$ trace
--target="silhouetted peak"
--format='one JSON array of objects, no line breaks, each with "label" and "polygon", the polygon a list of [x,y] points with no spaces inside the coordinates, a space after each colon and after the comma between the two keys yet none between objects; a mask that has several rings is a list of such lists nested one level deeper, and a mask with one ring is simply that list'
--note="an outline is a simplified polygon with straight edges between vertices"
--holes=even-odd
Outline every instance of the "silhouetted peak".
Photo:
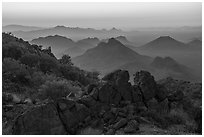
[{"label": "silhouetted peak", "polygon": [[58,25],[54,28],[66,28],[66,27],[62,25]]},{"label": "silhouetted peak", "polygon": [[172,37],[168,36],[160,36],[160,37],[156,39],[158,40],[174,40]]},{"label": "silhouetted peak", "polygon": [[121,45],[121,43],[117,40],[115,38],[111,38],[108,40],[108,44],[114,45],[119,44]]},{"label": "silhouetted peak", "polygon": [[111,29],[109,30],[111,31],[120,31],[114,27]]},{"label": "silhouetted peak", "polygon": [[117,39],[126,40],[127,42],[127,38],[124,36],[119,36],[115,38]]}]

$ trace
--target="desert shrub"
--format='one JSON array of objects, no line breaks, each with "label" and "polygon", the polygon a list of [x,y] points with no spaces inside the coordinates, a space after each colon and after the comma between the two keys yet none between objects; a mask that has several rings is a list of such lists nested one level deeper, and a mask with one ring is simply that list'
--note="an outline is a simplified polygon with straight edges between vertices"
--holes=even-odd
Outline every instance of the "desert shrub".
[{"label": "desert shrub", "polygon": [[21,62],[22,63],[29,66],[29,67],[33,67],[37,66],[40,58],[39,57],[37,54],[32,54],[28,53],[26,54],[23,56],[22,56],[20,60]]},{"label": "desert shrub", "polygon": [[82,70],[77,67],[68,65],[60,65],[60,71],[63,77],[67,79],[68,80],[77,81],[81,83],[81,84],[85,86],[92,83],[96,83],[99,82],[99,78],[98,77],[99,73],[95,71],[96,72],[90,72]]},{"label": "desert shrub", "polygon": [[74,64],[71,62],[71,57],[68,55],[63,55],[61,59],[59,59],[59,62],[62,64],[71,66],[72,65]]},{"label": "desert shrub", "polygon": [[15,44],[9,43],[10,44],[6,44],[2,46],[2,53],[3,57],[2,55],[3,58],[9,57],[17,60],[18,59],[22,56],[23,53],[22,48]]},{"label": "desert shrub", "polygon": [[51,55],[45,54],[41,54],[39,66],[41,71],[45,73],[54,71],[58,69],[58,62],[55,58],[50,56]]},{"label": "desert shrub", "polygon": [[28,69],[29,69],[28,67],[24,65],[19,63],[19,61],[17,61],[11,58],[4,58],[3,61],[2,65],[3,79],[8,79],[12,81],[13,82],[24,84],[25,84],[29,83],[30,77],[31,79],[30,73]]},{"label": "desert shrub", "polygon": [[62,97],[66,97],[69,93],[74,92],[72,93],[76,93],[80,91],[80,88],[79,87],[75,87],[71,84],[72,83],[66,80],[62,79],[60,80],[48,80],[41,86],[39,90],[38,97],[39,99],[44,100],[48,98],[53,99],[51,100],[55,100]]},{"label": "desert shrub", "polygon": [[46,80],[48,75],[47,75],[40,71],[35,71],[31,76],[31,82],[33,87],[37,87],[37,88],[43,84],[44,84]]}]

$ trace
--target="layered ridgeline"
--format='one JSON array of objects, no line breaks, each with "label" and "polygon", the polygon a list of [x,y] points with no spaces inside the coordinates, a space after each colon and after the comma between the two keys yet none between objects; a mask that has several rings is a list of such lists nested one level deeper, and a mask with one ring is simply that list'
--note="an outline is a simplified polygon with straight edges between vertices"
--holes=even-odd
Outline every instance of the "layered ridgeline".
[{"label": "layered ridgeline", "polygon": [[99,39],[95,37],[93,38],[88,38],[80,40],[76,42],[69,38],[63,36],[55,35],[54,36],[40,37],[36,39],[34,39],[29,43],[35,44],[42,45],[46,47],[52,47],[52,50],[55,55],[59,58],[63,55],[65,54],[69,54],[72,58],[73,57],[83,54],[87,49],[95,47],[99,42]]},{"label": "layered ridgeline", "polygon": [[201,49],[202,42],[199,40],[194,40],[188,43],[187,44],[174,39],[175,38],[173,38],[169,36],[162,36],[158,38],[152,41],[151,41],[148,43],[139,47],[140,50],[145,50],[149,51],[147,50],[156,51],[164,51],[162,52],[169,51],[189,51],[195,49],[197,49],[199,46]]},{"label": "layered ridgeline", "polygon": [[83,55],[73,58],[72,60],[74,64],[86,70],[95,70],[99,71],[103,74],[104,74],[113,70],[117,69],[121,66],[127,63],[133,62],[137,62],[139,66],[145,64],[146,64],[152,60],[150,57],[141,55],[128,48],[125,46],[120,42],[113,38],[110,38],[107,43],[103,42],[99,43],[97,47],[87,50]]},{"label": "layered ridgeline", "polygon": [[95,70],[100,72],[102,76],[107,73],[112,71],[116,69],[124,69],[128,70],[131,75],[136,71],[138,71],[142,69],[147,70],[154,74],[155,78],[157,79],[164,78],[170,76],[180,79],[197,80],[201,78],[195,74],[195,71],[185,66],[180,64],[176,61],[173,59],[169,57],[163,58],[159,57],[153,58],[139,54],[136,52],[127,47],[120,42],[113,38],[110,38],[107,43],[103,42],[99,43],[98,46],[87,51],[82,55],[74,58],[72,60],[74,64],[86,70]]},{"label": "layered ridgeline", "polygon": [[114,28],[113,28],[109,30],[104,29],[100,30],[95,29],[91,28],[85,28],[73,27],[59,26],[55,26],[57,27],[46,28],[38,30],[26,31],[14,31],[11,33],[15,35],[15,36],[23,38],[24,40],[28,40],[29,41],[36,38],[41,37],[45,37],[51,35],[59,35],[63,36],[70,37],[75,40],[79,40],[86,37],[93,37],[104,38],[121,35],[125,35],[123,34],[126,33],[121,30]]},{"label": "layered ridgeline", "polygon": [[36,30],[45,29],[41,27],[31,26],[16,25],[12,24],[14,25],[10,25],[4,26],[2,28],[2,32],[9,32],[20,31],[18,32],[23,31],[32,31]]},{"label": "layered ridgeline", "polygon": [[162,36],[138,48],[134,48],[134,50],[142,54],[152,56],[150,57],[154,57],[159,56],[164,57],[168,56],[174,59],[179,63],[184,65],[192,69],[194,69],[197,76],[200,75],[200,78],[197,80],[201,81],[202,65],[202,42],[199,40],[194,40],[188,43],[184,43],[173,38],[169,36]]}]

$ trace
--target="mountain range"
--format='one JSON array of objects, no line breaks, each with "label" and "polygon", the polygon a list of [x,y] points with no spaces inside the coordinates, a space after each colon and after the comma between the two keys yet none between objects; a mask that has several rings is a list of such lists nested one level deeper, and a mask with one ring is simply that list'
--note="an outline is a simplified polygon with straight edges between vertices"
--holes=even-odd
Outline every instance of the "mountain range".
[{"label": "mountain range", "polygon": [[51,35],[59,35],[69,37],[75,40],[79,40],[83,38],[90,37],[97,37],[104,38],[111,37],[115,36],[113,37],[120,35],[124,35],[122,34],[126,33],[121,30],[114,28],[113,28],[109,30],[104,29],[100,30],[95,29],[91,28],[68,27],[62,26],[56,26],[54,27],[37,30],[27,31],[14,31],[11,33],[18,37],[22,38],[29,41],[36,38],[41,37],[45,37]]},{"label": "mountain range", "polygon": [[72,57],[74,57],[83,54],[87,49],[95,47],[99,42],[100,42],[98,38],[89,38],[91,37],[84,39],[80,40],[76,42],[69,38],[63,36],[55,35],[54,36],[40,37],[36,39],[34,39],[29,43],[35,44],[42,45],[46,47],[51,47],[53,52],[57,58],[59,58],[64,54],[68,54]]},{"label": "mountain range", "polygon": [[132,50],[114,38],[110,38],[107,43],[103,42],[99,43],[97,47],[87,50],[83,55],[73,58],[72,60],[75,65],[86,70],[93,71],[93,70],[98,71],[103,75],[104,75],[114,70],[119,69],[123,69],[128,70],[131,76],[137,71],[141,70],[147,70],[154,74],[157,80],[158,79],[159,79],[170,76],[175,77],[179,79],[189,79],[194,80],[198,79],[197,75],[195,74],[193,70],[179,63],[175,60],[170,57],[166,57],[164,58],[160,57],[152,58],[148,56],[142,55]]},{"label": "mountain range", "polygon": [[99,43],[97,47],[87,50],[83,55],[73,58],[72,60],[74,64],[86,70],[95,70],[99,71],[104,74],[118,68],[118,67],[130,62],[137,62],[138,64],[142,64],[150,61],[152,59],[151,58],[147,56],[141,55],[128,48],[114,38],[110,38],[107,43],[103,42]]},{"label": "mountain range", "polygon": [[2,29],[3,32],[7,32],[22,31],[32,31],[36,30],[45,29],[41,27],[31,26],[16,25],[6,25],[8,26],[3,26]]}]

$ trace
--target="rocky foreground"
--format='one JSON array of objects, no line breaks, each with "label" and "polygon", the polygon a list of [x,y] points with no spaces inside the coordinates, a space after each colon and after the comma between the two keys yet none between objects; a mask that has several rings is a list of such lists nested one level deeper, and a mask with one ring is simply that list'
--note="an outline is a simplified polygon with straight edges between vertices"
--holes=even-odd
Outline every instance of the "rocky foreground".
[{"label": "rocky foreground", "polygon": [[[143,71],[137,72],[134,76],[134,86],[129,81],[129,75],[128,71],[118,70],[103,78],[101,84],[97,85],[93,84],[88,86],[85,93],[80,98],[76,97],[72,94],[64,98],[60,98],[56,100],[47,100],[43,102],[33,102],[29,100],[20,101],[12,95],[3,95],[3,130],[3,134],[28,135],[51,135],[82,134],[103,134],[107,135],[122,134],[202,134],[202,111],[201,109],[202,103],[201,93],[202,85],[198,83],[192,83],[184,81],[179,81],[169,78],[156,82],[153,77],[149,72]],[[4,102],[8,102],[9,99],[13,101],[9,104]]]}]

